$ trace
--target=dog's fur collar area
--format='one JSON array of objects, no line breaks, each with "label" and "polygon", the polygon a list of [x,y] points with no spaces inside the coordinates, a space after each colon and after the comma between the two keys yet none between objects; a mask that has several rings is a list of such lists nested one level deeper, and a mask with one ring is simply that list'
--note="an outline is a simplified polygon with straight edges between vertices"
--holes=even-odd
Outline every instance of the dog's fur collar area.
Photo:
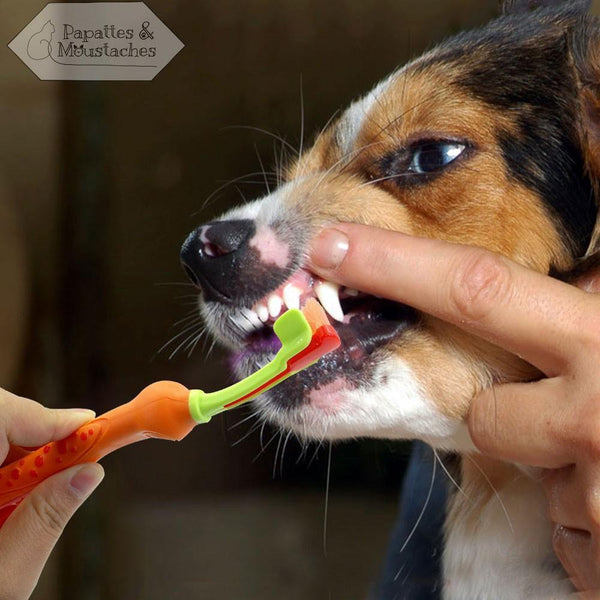
[{"label": "dog's fur collar area", "polygon": [[464,455],[461,466],[463,474],[460,491],[455,491],[449,502],[446,524],[445,548],[443,559],[444,600],[486,599],[519,600],[561,600],[568,597],[572,587],[552,549],[552,527],[544,510],[545,502],[544,492],[538,482],[513,466],[498,464],[479,455]]}]

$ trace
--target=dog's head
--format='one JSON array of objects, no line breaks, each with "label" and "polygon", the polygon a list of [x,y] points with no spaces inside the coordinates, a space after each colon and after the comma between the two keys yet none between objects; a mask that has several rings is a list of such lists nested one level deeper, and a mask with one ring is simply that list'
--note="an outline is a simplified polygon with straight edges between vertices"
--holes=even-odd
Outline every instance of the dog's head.
[{"label": "dog's head", "polygon": [[236,375],[244,377],[271,359],[278,346],[271,325],[282,309],[317,295],[343,340],[341,348],[254,401],[259,410],[271,420],[304,436],[333,438],[363,436],[420,438],[439,446],[459,448],[467,444],[462,423],[474,394],[494,381],[519,380],[536,376],[530,366],[501,350],[411,308],[317,280],[305,266],[310,240],[322,226],[340,221],[356,222],[418,235],[488,248],[540,272],[567,272],[594,247],[600,165],[600,26],[587,14],[585,1],[527,10],[530,3],[512,2],[503,16],[481,29],[458,35],[398,70],[353,104],[286,171],[283,184],[267,196],[232,211],[192,232],[182,248],[182,264],[201,290],[200,307],[211,333],[230,348]]}]

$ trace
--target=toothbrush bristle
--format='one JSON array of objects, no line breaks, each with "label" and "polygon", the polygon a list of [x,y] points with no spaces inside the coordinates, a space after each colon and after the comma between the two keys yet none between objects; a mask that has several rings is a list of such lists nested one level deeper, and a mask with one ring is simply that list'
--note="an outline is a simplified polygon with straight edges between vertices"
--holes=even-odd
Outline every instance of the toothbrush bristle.
[{"label": "toothbrush bristle", "polygon": [[324,310],[319,302],[313,298],[309,298],[304,305],[301,310],[311,328],[312,332],[315,333],[322,325],[329,325],[329,320]]}]

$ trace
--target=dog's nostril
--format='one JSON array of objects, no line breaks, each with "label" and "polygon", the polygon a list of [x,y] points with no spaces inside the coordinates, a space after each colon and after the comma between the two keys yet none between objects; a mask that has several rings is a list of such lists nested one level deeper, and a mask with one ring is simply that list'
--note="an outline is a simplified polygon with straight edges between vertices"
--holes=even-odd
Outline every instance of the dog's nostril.
[{"label": "dog's nostril", "polygon": [[205,297],[214,296],[221,299],[230,297],[232,284],[235,279],[240,277],[238,270],[248,254],[249,242],[256,231],[256,226],[253,220],[247,219],[219,221],[209,223],[198,228],[189,235],[182,246],[180,256],[182,266],[187,275],[194,285],[203,290]]},{"label": "dog's nostril", "polygon": [[253,221],[248,219],[242,219],[240,220],[218,221],[202,226],[199,230],[199,239],[206,257],[212,258],[216,258],[241,250],[255,232],[255,225]]},{"label": "dog's nostril", "polygon": [[188,267],[185,263],[182,263],[182,268],[183,266],[184,271],[193,284],[197,287],[201,287],[200,282],[200,281],[192,269]]},{"label": "dog's nostril", "polygon": [[230,251],[225,250],[216,244],[209,242],[205,242],[203,248],[205,255],[212,258],[222,256],[226,254],[230,253]]}]

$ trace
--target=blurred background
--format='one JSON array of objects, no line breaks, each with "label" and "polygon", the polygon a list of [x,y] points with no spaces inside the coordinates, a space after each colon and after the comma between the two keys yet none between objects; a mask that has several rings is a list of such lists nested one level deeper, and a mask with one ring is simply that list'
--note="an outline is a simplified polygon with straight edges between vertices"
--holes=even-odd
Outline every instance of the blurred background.
[{"label": "blurred background", "polygon": [[[0,125],[3,140],[0,155],[0,386],[51,406],[86,406],[101,412],[130,399],[147,383],[164,378],[212,391],[230,382],[223,355],[207,341],[189,351],[183,319],[194,311],[194,293],[179,267],[178,248],[189,231],[235,204],[264,193],[263,177],[253,175],[213,193],[227,181],[271,167],[281,148],[271,135],[231,126],[257,127],[282,136],[295,147],[300,143],[302,94],[308,140],[330,117],[404,61],[452,33],[487,21],[497,12],[496,0],[219,0],[150,0],[146,3],[186,45],[153,82],[40,82],[5,45],[45,6],[45,0],[0,0]],[[108,475],[99,490],[71,522],[33,597],[39,600],[220,599],[357,599],[367,597],[379,570],[394,517],[408,448],[400,443],[364,441],[333,446],[327,499],[329,447],[311,448],[304,456],[292,439],[285,448],[273,430],[254,431],[245,409],[216,418],[179,444],[151,441],[121,450],[103,461]]]}]

